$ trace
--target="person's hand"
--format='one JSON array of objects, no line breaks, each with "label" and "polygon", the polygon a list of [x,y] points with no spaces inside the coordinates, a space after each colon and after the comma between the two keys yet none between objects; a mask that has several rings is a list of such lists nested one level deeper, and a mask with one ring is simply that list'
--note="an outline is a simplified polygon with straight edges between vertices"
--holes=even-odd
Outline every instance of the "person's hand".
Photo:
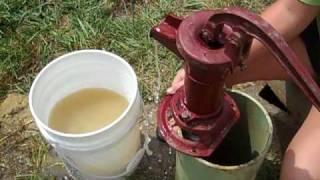
[{"label": "person's hand", "polygon": [[174,94],[178,89],[184,85],[185,72],[183,68],[179,70],[176,75],[171,85],[172,86],[167,89],[167,94]]}]

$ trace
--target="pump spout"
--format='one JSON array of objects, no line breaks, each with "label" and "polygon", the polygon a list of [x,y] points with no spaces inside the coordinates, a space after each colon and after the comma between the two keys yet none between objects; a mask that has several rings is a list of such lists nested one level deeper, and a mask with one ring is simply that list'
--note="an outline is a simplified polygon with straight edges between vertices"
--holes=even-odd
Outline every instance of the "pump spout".
[{"label": "pump spout", "polygon": [[160,43],[176,54],[178,56],[181,58],[181,56],[177,48],[176,43],[176,39],[177,33],[179,26],[183,19],[174,15],[170,14],[171,15],[167,15],[165,19],[158,25],[152,28],[151,33],[150,31],[150,36],[155,39]]}]

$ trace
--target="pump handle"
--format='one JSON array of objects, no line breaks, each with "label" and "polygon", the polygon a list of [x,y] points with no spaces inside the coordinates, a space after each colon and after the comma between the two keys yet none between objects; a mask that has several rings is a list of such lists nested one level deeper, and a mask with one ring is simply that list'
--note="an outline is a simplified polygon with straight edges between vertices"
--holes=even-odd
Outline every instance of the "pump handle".
[{"label": "pump handle", "polygon": [[211,23],[211,27],[221,27],[221,25],[225,26],[226,25],[232,28],[233,31],[237,31],[241,33],[244,33],[258,40],[265,45],[289,75],[296,84],[302,91],[315,107],[320,111],[320,90],[317,84],[305,67],[302,65],[293,51],[288,45],[284,38],[269,24],[259,16],[247,10],[240,8],[225,8],[227,9],[219,10],[215,11],[214,15],[210,17],[209,23]]}]

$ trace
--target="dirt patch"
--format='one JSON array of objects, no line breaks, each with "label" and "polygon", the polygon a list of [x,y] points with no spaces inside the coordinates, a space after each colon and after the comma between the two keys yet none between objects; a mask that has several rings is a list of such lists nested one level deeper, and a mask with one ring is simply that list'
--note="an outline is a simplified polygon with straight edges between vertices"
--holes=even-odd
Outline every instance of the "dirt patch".
[{"label": "dirt patch", "polygon": [[26,96],[17,94],[9,94],[5,100],[1,103],[0,108],[0,158],[1,156],[0,165],[0,177],[6,179],[11,178],[19,174],[27,174],[32,173],[34,169],[34,165],[35,157],[32,156],[32,152],[37,151],[34,143],[39,138],[37,137],[38,133],[34,124],[32,121],[31,115],[28,108],[28,102]]},{"label": "dirt patch", "polygon": [[28,105],[28,100],[27,96],[19,94],[9,94],[6,98],[0,105],[0,175],[0,179],[20,179],[41,178],[48,176],[51,171],[58,175],[62,171],[54,172],[59,168],[63,167],[63,164],[57,159],[53,157],[50,149],[41,136],[32,118]]},{"label": "dirt patch", "polygon": [[175,152],[173,149],[163,142],[159,141],[157,138],[153,137],[151,143],[150,141],[149,147],[152,152],[152,155],[145,155],[142,160],[142,161],[135,172],[129,179],[130,180],[172,180],[174,179],[175,171]]}]

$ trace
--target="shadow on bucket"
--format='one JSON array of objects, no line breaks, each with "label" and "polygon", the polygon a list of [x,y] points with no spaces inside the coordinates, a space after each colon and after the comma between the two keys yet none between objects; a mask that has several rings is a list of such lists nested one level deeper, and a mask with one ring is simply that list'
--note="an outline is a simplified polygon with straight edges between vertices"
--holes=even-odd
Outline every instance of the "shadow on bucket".
[{"label": "shadow on bucket", "polygon": [[240,91],[232,90],[229,94],[234,98],[240,110],[241,118],[239,122],[230,131],[221,145],[216,150],[212,156],[204,159],[192,157],[178,152],[176,159],[176,180],[193,180],[197,179],[206,180],[212,179],[235,180],[254,180],[258,171],[271,144],[273,130],[271,121],[269,116],[265,109],[254,99],[248,95]]}]

